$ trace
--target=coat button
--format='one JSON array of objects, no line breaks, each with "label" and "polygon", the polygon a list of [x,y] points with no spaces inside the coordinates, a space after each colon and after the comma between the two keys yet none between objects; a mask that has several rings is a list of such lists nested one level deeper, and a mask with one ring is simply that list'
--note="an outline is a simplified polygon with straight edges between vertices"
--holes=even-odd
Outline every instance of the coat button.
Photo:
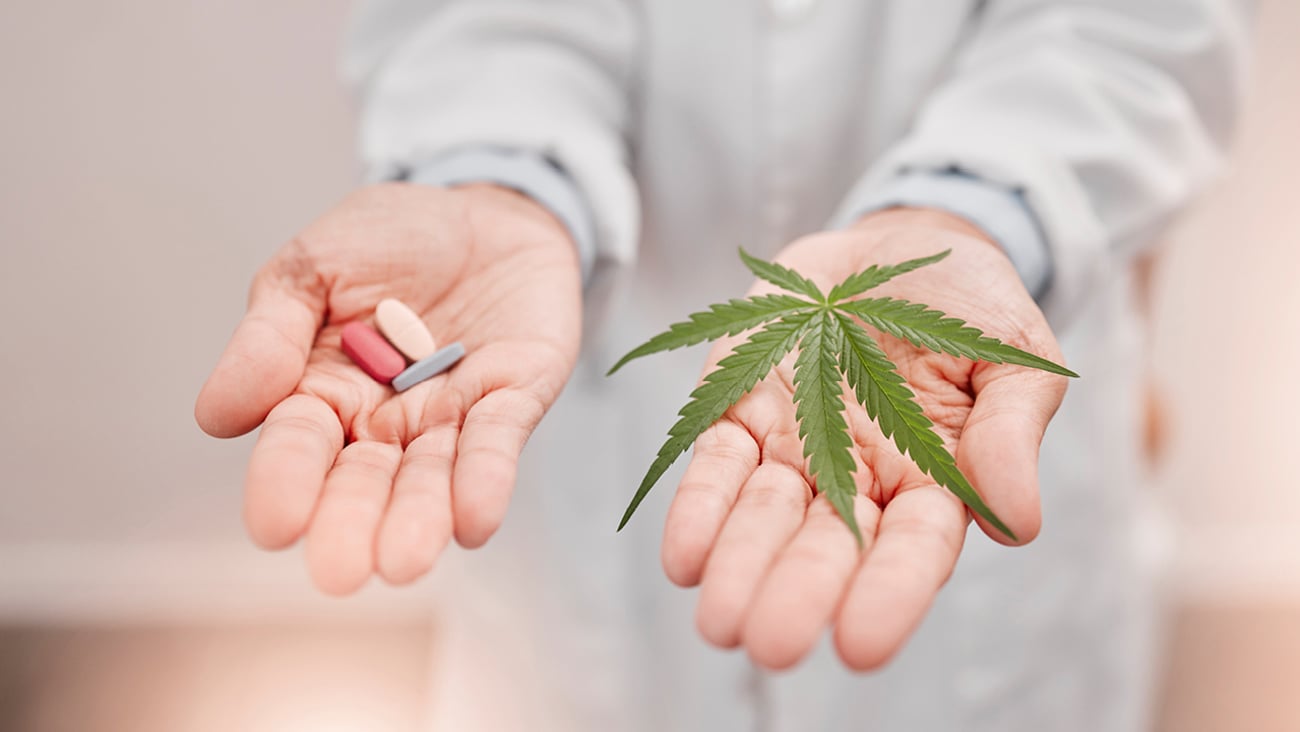
[{"label": "coat button", "polygon": [[799,21],[807,16],[817,3],[817,0],[769,0],[771,12],[775,19],[781,22],[792,23]]}]

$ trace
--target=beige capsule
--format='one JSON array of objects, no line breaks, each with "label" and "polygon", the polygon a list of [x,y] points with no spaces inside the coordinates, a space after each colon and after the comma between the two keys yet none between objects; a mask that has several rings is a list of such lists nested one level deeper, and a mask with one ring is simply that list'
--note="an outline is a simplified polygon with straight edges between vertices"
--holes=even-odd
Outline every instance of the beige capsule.
[{"label": "beige capsule", "polygon": [[376,327],[393,346],[411,361],[419,361],[436,352],[436,342],[418,314],[399,300],[388,297],[377,304],[374,316]]}]

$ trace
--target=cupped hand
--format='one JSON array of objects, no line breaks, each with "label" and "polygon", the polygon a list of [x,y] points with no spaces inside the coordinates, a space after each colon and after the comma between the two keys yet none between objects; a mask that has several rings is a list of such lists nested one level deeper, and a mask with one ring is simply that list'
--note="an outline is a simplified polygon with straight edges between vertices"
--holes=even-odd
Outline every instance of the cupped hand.
[{"label": "cupped hand", "polygon": [[[724,648],[744,646],[755,663],[774,670],[789,667],[804,657],[829,625],[841,660],[856,671],[876,668],[889,661],[915,629],[958,560],[970,516],[962,503],[900,454],[847,391],[846,419],[854,442],[855,514],[865,539],[861,549],[827,500],[815,493],[802,452],[792,397],[793,356],[787,358],[699,438],[667,518],[661,558],[669,578],[681,586],[701,585],[696,620],[705,640]],[[922,302],[966,321],[1006,343],[1060,363],[1062,357],[1052,332],[1004,253],[976,229],[960,219],[937,211],[894,209],[865,217],[849,231],[818,234],[793,243],[776,259],[826,288],[873,264],[893,264],[951,249],[948,259],[897,278],[871,293]],[[879,343],[904,376],[960,468],[992,510],[1024,543],[1036,536],[1040,525],[1037,473],[1038,443],[1064,395],[1066,378],[1023,367],[974,362],[924,350],[877,332]],[[737,342],[720,341],[711,354],[706,374]],[[979,518],[985,532],[1002,543],[1016,543]],[[772,286],[759,282],[752,294],[772,291]]]},{"label": "cupped hand", "polygon": [[[196,402],[196,420],[208,434],[229,438],[263,426],[249,461],[245,490],[245,522],[254,541],[265,548],[284,548],[306,535],[306,556],[314,583],[330,594],[350,594],[376,572],[392,583],[407,583],[428,572],[453,535],[465,547],[481,546],[502,522],[514,483],[518,456],[526,439],[561,390],[573,368],[580,338],[581,301],[579,268],[571,241],[558,221],[529,199],[491,185],[449,189],[390,184],[358,191],[287,244],[254,278],[247,311]],[[369,318],[378,302],[390,297],[403,301],[422,316],[440,346],[460,340],[468,353],[452,370],[400,394],[368,377],[339,350],[339,333],[344,324]]]}]

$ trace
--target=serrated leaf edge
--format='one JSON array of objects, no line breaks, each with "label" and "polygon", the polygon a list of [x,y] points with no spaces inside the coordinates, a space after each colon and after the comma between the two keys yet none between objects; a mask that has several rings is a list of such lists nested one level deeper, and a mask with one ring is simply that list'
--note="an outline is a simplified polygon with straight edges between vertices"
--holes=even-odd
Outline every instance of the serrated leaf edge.
[{"label": "serrated leaf edge", "polygon": [[818,304],[785,293],[776,293],[734,299],[688,315],[686,320],[671,324],[668,329],[656,335],[627,353],[609,369],[606,375],[611,375],[633,360],[654,354],[734,335],[782,317],[816,308]]},{"label": "serrated leaf edge", "polygon": [[[660,448],[619,523],[618,530],[623,528],[653,486],[667,470],[703,432],[715,423],[723,414],[761,381],[782,358],[793,350],[812,321],[815,311],[765,325],[748,340],[736,346],[728,356],[719,362],[718,367],[705,376],[702,384],[693,391],[686,405],[678,412],[679,418],[669,430],[669,438]],[[758,358],[724,397],[702,416],[693,418],[687,413],[700,403],[702,391],[716,386],[732,367],[726,362],[741,355],[739,351],[754,343],[756,338],[781,326],[791,326],[790,332],[766,351],[760,353]],[[686,433],[676,434],[684,428],[688,429]]]},{"label": "serrated leaf edge", "polygon": [[[933,423],[927,416],[897,368],[875,341],[863,328],[843,313],[836,313],[845,334],[843,358],[845,376],[855,396],[886,437],[923,472],[954,494],[968,507],[1014,541],[1017,537],[1004,522],[993,513],[956,465],[955,457],[943,446],[942,438],[933,429]],[[859,366],[865,376],[875,384],[875,394],[865,394],[859,385],[855,365]],[[886,420],[882,408],[882,398],[897,416],[898,425]],[[907,430],[911,445],[899,439],[900,427]],[[856,363],[848,360],[857,357]]]},{"label": "serrated leaf edge", "polygon": [[[818,316],[815,324],[808,328],[799,343],[800,351],[794,365],[793,381],[799,436],[803,444],[803,456],[808,462],[808,476],[815,485],[818,493],[823,493],[855,537],[859,547],[863,547],[863,537],[854,513],[854,499],[858,492],[854,473],[856,468],[852,455],[853,442],[844,415],[847,406],[844,398],[838,354],[842,349],[843,330],[828,310]],[[807,377],[813,368],[811,382]]]}]

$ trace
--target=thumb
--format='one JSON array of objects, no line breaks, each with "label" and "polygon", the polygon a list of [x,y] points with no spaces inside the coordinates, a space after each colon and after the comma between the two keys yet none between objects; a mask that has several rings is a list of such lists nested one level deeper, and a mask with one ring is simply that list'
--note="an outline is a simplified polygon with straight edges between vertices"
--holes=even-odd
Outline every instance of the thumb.
[{"label": "thumb", "polygon": [[1049,422],[1063,400],[1067,378],[1021,366],[982,364],[974,381],[976,401],[963,429],[956,457],[958,466],[990,508],[1016,534],[1018,541],[1014,542],[980,517],[974,517],[986,534],[1002,543],[1028,543],[1037,535],[1041,526],[1041,512],[1038,485],[1038,451]]},{"label": "thumb", "polygon": [[250,431],[262,422],[273,407],[292,393],[302,378],[311,349],[324,316],[326,289],[321,279],[306,271],[309,265],[291,265],[283,254],[270,261],[255,278],[250,292],[248,309],[199,395],[195,407],[195,419],[204,431],[216,437],[234,437]]}]

